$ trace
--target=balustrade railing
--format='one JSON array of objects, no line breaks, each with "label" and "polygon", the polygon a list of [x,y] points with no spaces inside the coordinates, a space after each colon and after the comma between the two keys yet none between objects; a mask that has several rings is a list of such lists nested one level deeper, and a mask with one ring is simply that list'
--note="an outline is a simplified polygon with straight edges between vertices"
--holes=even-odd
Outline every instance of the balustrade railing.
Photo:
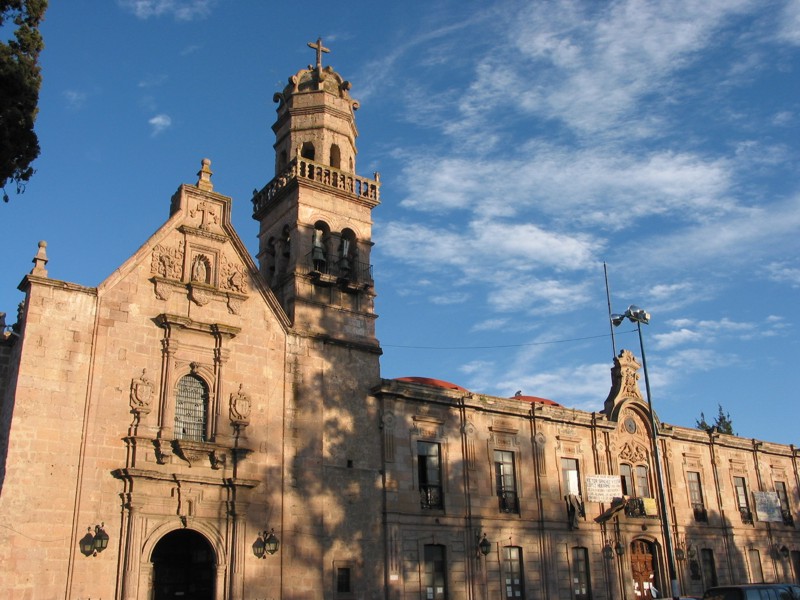
[{"label": "balustrade railing", "polygon": [[359,197],[379,202],[379,181],[358,176],[327,165],[300,157],[292,160],[286,168],[274,178],[261,190],[255,193],[252,200],[255,214],[259,213],[275,196],[279,191],[287,186],[292,181],[302,179],[315,182],[322,185],[354,194]]},{"label": "balustrade railing", "polygon": [[516,491],[503,490],[498,492],[499,508],[501,512],[508,513],[519,513],[519,508],[518,499]]}]

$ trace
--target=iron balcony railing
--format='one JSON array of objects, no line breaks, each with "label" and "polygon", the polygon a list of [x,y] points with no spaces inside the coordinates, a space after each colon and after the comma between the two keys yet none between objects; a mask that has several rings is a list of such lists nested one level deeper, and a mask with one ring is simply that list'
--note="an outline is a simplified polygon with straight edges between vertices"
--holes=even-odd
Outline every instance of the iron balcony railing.
[{"label": "iron balcony railing", "polygon": [[739,507],[739,511],[741,516],[742,522],[745,524],[753,524],[753,516],[751,510],[747,507]]},{"label": "iron balcony railing", "polygon": [[499,511],[505,513],[512,513],[519,514],[519,504],[516,491],[512,490],[498,490]]},{"label": "iron balcony railing", "polygon": [[625,507],[625,512],[626,516],[636,518],[658,519],[660,517],[656,514],[647,514],[644,499],[640,497],[634,497],[627,500]]},{"label": "iron balcony railing", "polygon": [[707,511],[703,505],[693,505],[694,520],[698,522],[708,522],[708,515]]},{"label": "iron balcony railing", "polygon": [[781,512],[783,520],[784,525],[792,525],[794,524],[794,520],[790,510],[786,509],[782,509]]},{"label": "iron balcony railing", "polygon": [[339,257],[334,260],[329,260],[327,253],[321,259],[319,255],[315,256],[314,250],[306,255],[306,267],[311,274],[319,274],[331,276],[353,283],[373,285],[373,272],[371,264],[362,262],[348,257]]},{"label": "iron balcony railing", "polygon": [[421,507],[424,509],[439,509],[443,508],[443,500],[441,490],[441,486],[423,485],[420,488],[420,493]]}]

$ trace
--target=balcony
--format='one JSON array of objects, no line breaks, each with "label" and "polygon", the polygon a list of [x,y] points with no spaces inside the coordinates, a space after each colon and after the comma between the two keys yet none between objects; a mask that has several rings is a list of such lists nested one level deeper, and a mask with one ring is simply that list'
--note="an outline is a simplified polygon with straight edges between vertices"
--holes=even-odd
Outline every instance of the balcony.
[{"label": "balcony", "polygon": [[794,525],[794,520],[791,511],[787,509],[782,509],[781,511],[783,522],[786,525]]},{"label": "balcony", "polygon": [[740,505],[739,510],[742,521],[742,523],[747,524],[753,524],[753,516],[751,510],[747,507],[741,507]]},{"label": "balcony", "polygon": [[519,505],[516,491],[510,490],[506,491],[500,489],[498,492],[499,510],[503,513],[510,513],[519,514]]},{"label": "balcony", "polygon": [[625,516],[634,518],[657,519],[659,518],[658,512],[656,506],[655,498],[650,498],[634,497],[627,500],[625,507]]},{"label": "balcony", "polygon": [[335,259],[326,255],[321,259],[312,257],[314,250],[306,255],[304,265],[307,273],[316,279],[317,283],[330,285],[334,283],[347,284],[369,287],[373,285],[372,265],[347,257],[339,257]]},{"label": "balcony", "polygon": [[698,522],[708,522],[708,514],[706,508],[701,504],[693,505],[694,520]]},{"label": "balcony", "polygon": [[421,509],[443,509],[443,500],[441,486],[422,485],[420,488],[420,493]]}]

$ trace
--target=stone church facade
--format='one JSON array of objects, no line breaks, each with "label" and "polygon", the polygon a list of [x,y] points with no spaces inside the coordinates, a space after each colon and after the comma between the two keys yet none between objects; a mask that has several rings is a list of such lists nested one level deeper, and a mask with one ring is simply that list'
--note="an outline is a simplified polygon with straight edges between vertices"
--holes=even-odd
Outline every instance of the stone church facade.
[{"label": "stone church facade", "polygon": [[[6,598],[146,600],[179,597],[206,600],[421,598],[426,600],[504,598],[595,600],[647,598],[669,587],[670,572],[662,516],[668,516],[675,575],[684,593],[697,593],[716,582],[799,580],[800,562],[798,450],[794,447],[666,425],[651,417],[638,385],[640,365],[630,351],[620,352],[611,371],[611,387],[601,412],[587,413],[536,397],[497,398],[426,378],[381,379],[374,310],[375,282],[370,264],[372,210],[380,204],[380,180],[356,175],[356,108],[349,83],[321,60],[326,48],[315,42],[316,63],[297,72],[276,99],[275,177],[253,195],[253,218],[259,222],[259,252],[254,261],[231,225],[231,199],[214,190],[210,161],[202,161],[196,184],[182,185],[171,199],[169,220],[97,288],[48,278],[46,245],[42,242],[19,289],[25,294],[17,320],[0,339],[0,579]],[[668,515],[660,515],[651,424],[656,423]]]}]

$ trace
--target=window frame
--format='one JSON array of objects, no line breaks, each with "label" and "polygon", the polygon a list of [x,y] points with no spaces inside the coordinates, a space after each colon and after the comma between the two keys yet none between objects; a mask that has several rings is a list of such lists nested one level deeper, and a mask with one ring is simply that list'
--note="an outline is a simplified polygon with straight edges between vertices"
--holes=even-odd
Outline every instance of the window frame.
[{"label": "window frame", "polygon": [[500,512],[519,514],[519,501],[518,486],[516,472],[516,459],[515,452],[508,450],[493,449],[495,476],[495,492],[498,498],[499,508]]},{"label": "window frame", "polygon": [[[425,544],[423,547],[423,557],[421,573],[421,590],[427,600],[447,600],[448,596],[447,548],[441,544]],[[437,595],[437,581],[441,583],[442,592]],[[441,565],[441,569],[437,569],[437,565]],[[432,588],[432,594],[427,592]],[[439,556],[434,556],[434,551]]]},{"label": "window frame", "polygon": [[[439,441],[423,440],[416,440],[417,458],[416,464],[417,468],[417,482],[420,500],[420,505],[423,510],[444,510],[444,479],[442,455],[442,445]],[[436,455],[421,452],[423,447],[436,449]],[[431,483],[431,477],[435,473],[439,483]],[[434,489],[438,491],[438,499],[436,494],[430,494]],[[434,456],[436,461],[431,460]]]},{"label": "window frame", "polygon": [[743,523],[749,524],[753,523],[752,511],[751,511],[746,478],[743,476],[733,476],[733,485],[735,494],[734,498]]},{"label": "window frame", "polygon": [[520,546],[504,546],[502,556],[503,597],[507,600],[513,600],[525,598],[524,563],[522,549]]},{"label": "window frame", "polygon": [[[210,402],[211,398],[210,386],[206,380],[195,372],[185,374],[178,378],[175,389],[174,404],[173,435],[174,439],[192,442],[207,442],[211,437],[209,429],[209,417],[211,410]],[[193,421],[185,419],[192,414],[192,407],[200,407],[202,417],[200,421]],[[192,392],[201,389],[200,403],[193,402]],[[180,425],[188,426],[193,430],[187,434],[186,429]],[[190,387],[183,383],[194,382]],[[194,430],[199,430],[199,436],[193,432]],[[193,391],[188,388],[197,386]],[[183,407],[190,407],[186,411]]]},{"label": "window frame", "polygon": [[708,518],[703,493],[702,477],[699,471],[686,471],[687,488],[690,506],[692,507],[695,521],[707,522]]},{"label": "window frame", "polygon": [[[561,456],[561,480],[565,496],[574,495],[582,500],[582,490],[580,478],[580,462],[577,458]],[[573,491],[573,483],[578,490]],[[575,473],[573,482],[573,477],[570,476],[570,473]],[[568,468],[568,465],[574,465],[574,468]]]},{"label": "window frame", "polygon": [[571,548],[572,560],[571,595],[572,600],[592,600],[591,572],[588,548],[580,546],[574,546]]}]

